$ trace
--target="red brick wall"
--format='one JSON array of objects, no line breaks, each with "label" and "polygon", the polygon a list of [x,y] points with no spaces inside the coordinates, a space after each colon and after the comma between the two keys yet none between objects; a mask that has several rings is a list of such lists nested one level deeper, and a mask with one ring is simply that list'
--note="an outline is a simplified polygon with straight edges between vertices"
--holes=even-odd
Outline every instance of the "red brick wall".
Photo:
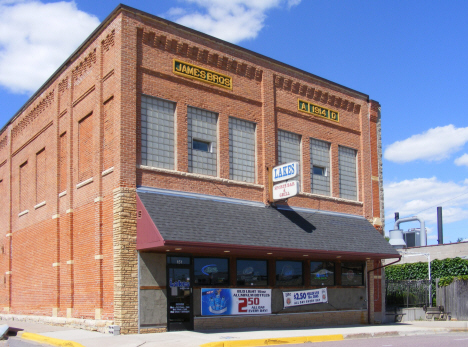
[{"label": "red brick wall", "polygon": [[[5,275],[0,280],[0,306],[2,311],[6,307],[9,313],[66,316],[68,311],[74,317],[95,319],[98,308],[102,319],[113,319],[113,248],[112,241],[113,219],[113,191],[118,185],[114,171],[102,177],[102,171],[112,166],[118,153],[114,147],[119,128],[115,126],[116,102],[120,102],[119,78],[114,75],[119,69],[120,19],[118,18],[93,40],[89,46],[58,75],[49,84],[0,135],[0,194],[11,195],[11,206],[8,198],[0,214],[0,268]],[[82,187],[76,185],[87,178],[93,178],[92,182]],[[27,209],[28,214],[17,215]],[[105,147],[106,155],[100,152]]]}]

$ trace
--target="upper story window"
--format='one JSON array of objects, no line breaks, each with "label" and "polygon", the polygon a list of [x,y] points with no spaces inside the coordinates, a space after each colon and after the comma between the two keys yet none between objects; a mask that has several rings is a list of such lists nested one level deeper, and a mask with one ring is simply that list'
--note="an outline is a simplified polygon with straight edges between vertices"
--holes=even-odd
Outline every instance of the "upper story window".
[{"label": "upper story window", "polygon": [[229,141],[230,179],[235,180],[255,183],[255,123],[250,122],[230,117],[229,120]]},{"label": "upper story window", "polygon": [[351,200],[357,200],[357,168],[356,161],[357,151],[353,149],[345,147],[339,146],[339,161],[340,183],[340,197]]},{"label": "upper story window", "polygon": [[[301,136],[293,133],[281,130],[278,130],[278,165],[283,164],[291,162],[297,162],[301,163],[301,148],[300,150],[301,142]],[[294,178],[300,180],[300,175],[298,178]]]},{"label": "upper story window", "polygon": [[188,117],[188,167],[190,172],[213,176],[217,176],[217,114],[212,112],[192,107],[188,107],[187,113]]},{"label": "upper story window", "polygon": [[311,174],[311,192],[315,194],[327,195],[328,197],[330,194],[330,143],[310,138],[310,152]]},{"label": "upper story window", "polygon": [[142,95],[141,126],[141,147],[142,165],[170,169],[174,169],[174,122],[175,104],[168,101]]}]

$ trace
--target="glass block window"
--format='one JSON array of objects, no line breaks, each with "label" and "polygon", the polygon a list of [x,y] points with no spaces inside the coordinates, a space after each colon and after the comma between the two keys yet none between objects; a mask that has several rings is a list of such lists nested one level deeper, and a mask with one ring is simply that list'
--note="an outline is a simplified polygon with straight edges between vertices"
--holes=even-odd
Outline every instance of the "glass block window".
[{"label": "glass block window", "polygon": [[339,146],[339,160],[340,182],[340,197],[343,198],[353,200],[357,200],[357,172],[356,160],[357,150]]},{"label": "glass block window", "polygon": [[334,262],[324,261],[310,261],[310,286],[329,286],[335,284],[335,266]]},{"label": "glass block window", "polygon": [[278,130],[278,165],[290,162],[296,161],[300,163],[301,162],[300,149],[301,140],[301,136],[299,135],[281,130]]},{"label": "glass block window", "polygon": [[213,176],[217,176],[217,114],[212,112],[192,107],[188,107],[188,142],[189,172],[190,172]]},{"label": "glass block window", "polygon": [[276,286],[303,286],[303,263],[300,261],[276,261]]},{"label": "glass block window", "polygon": [[204,258],[194,258],[194,283],[198,285],[229,285],[229,260],[226,258]]},{"label": "glass block window", "polygon": [[175,104],[168,101],[152,97],[142,96],[141,125],[141,139],[142,145],[141,149],[142,161],[142,165],[170,169],[174,169],[174,122]]},{"label": "glass block window", "polygon": [[364,263],[358,262],[342,262],[341,265],[341,284],[344,286],[359,286],[364,285]]},{"label": "glass block window", "polygon": [[237,285],[244,286],[264,286],[268,285],[268,268],[266,260],[243,260],[237,259]]},{"label": "glass block window", "polygon": [[330,143],[310,138],[310,151],[311,173],[311,192],[315,194],[327,195],[328,197],[330,194]]},{"label": "glass block window", "polygon": [[229,138],[230,172],[230,179],[235,180],[255,183],[255,123],[250,122],[234,118],[229,118]]}]

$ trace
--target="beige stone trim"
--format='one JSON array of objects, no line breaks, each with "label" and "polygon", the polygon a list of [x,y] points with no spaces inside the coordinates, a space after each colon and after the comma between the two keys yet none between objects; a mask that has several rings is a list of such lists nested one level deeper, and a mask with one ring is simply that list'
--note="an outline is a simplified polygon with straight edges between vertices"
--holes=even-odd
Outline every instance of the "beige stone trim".
[{"label": "beige stone trim", "polygon": [[136,245],[136,188],[118,188],[113,191],[113,242],[114,290],[114,324],[121,326],[121,334],[138,333],[138,267]]},{"label": "beige stone trim", "polygon": [[102,260],[103,259],[103,255],[95,255],[95,259],[98,260]]},{"label": "beige stone trim", "polygon": [[101,320],[103,309],[101,308],[96,308],[95,311],[95,320]]},{"label": "beige stone trim", "polygon": [[66,189],[65,191],[64,191],[58,194],[60,195],[57,196],[61,197],[65,196],[67,193]]},{"label": "beige stone trim", "polygon": [[305,192],[301,192],[300,194],[299,192],[299,196],[304,196],[313,198],[317,198],[321,199],[334,201],[339,202],[344,202],[353,204],[361,206],[363,206],[363,202],[359,201],[346,199],[334,197],[332,197],[324,195],[314,194]]},{"label": "beige stone trim", "polygon": [[29,213],[29,210],[25,210],[21,212],[18,214],[18,217],[20,217]]},{"label": "beige stone trim", "polygon": [[93,177],[90,178],[77,184],[76,187],[78,189],[93,182]]},{"label": "beige stone trim", "polygon": [[58,316],[58,312],[59,308],[55,307],[53,308],[52,309],[52,317],[56,317]]},{"label": "beige stone trim", "polygon": [[4,273],[6,274],[4,275],[12,275],[12,271],[8,271]]},{"label": "beige stone trim", "polygon": [[97,202],[102,202],[103,200],[103,198],[102,197],[98,197],[94,199],[95,204]]},{"label": "beige stone trim", "polygon": [[67,308],[66,310],[66,314],[67,318],[72,318],[73,312],[73,308]]},{"label": "beige stone trim", "polygon": [[111,167],[111,168],[104,170],[101,175],[103,176],[101,177],[103,177],[113,172],[114,171],[114,167]]},{"label": "beige stone trim", "polygon": [[66,210],[66,212],[67,214],[72,213],[73,213],[73,209],[70,209]]},{"label": "beige stone trim", "polygon": [[8,233],[7,232],[6,237],[12,237],[12,233]]},{"label": "beige stone trim", "polygon": [[371,179],[375,181],[379,181],[379,177],[377,176],[371,176]]},{"label": "beige stone trim", "polygon": [[44,201],[34,206],[35,209],[37,209],[41,207],[46,205],[46,201]]},{"label": "beige stone trim", "polygon": [[55,267],[60,267],[61,264],[59,262],[57,263],[53,263],[52,266]]},{"label": "beige stone trim", "polygon": [[10,307],[4,307],[3,310],[8,313],[10,311]]},{"label": "beige stone trim", "polygon": [[69,265],[73,265],[74,264],[74,260],[68,260],[66,263]]},{"label": "beige stone trim", "polygon": [[199,179],[204,180],[214,181],[216,182],[237,185],[255,188],[264,188],[264,186],[262,185],[251,183],[241,181],[237,181],[223,178],[193,173],[182,172],[168,169],[158,168],[142,165],[137,165],[138,170],[139,169],[156,172],[169,174],[173,175]]},{"label": "beige stone trim", "polygon": [[58,214],[56,214],[52,216],[52,219],[55,219],[60,218],[60,215]]},{"label": "beige stone trim", "polygon": [[373,225],[378,226],[382,226],[382,222],[380,218],[378,217],[374,217],[373,220]]}]

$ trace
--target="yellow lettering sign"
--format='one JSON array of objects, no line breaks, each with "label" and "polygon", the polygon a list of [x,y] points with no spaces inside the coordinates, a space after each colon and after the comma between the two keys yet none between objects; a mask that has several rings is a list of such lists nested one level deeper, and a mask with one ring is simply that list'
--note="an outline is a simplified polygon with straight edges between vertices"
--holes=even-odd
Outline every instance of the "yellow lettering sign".
[{"label": "yellow lettering sign", "polygon": [[194,79],[221,87],[225,88],[232,89],[232,77],[228,76],[212,71],[187,63],[174,59],[173,62],[173,71],[175,74]]}]

